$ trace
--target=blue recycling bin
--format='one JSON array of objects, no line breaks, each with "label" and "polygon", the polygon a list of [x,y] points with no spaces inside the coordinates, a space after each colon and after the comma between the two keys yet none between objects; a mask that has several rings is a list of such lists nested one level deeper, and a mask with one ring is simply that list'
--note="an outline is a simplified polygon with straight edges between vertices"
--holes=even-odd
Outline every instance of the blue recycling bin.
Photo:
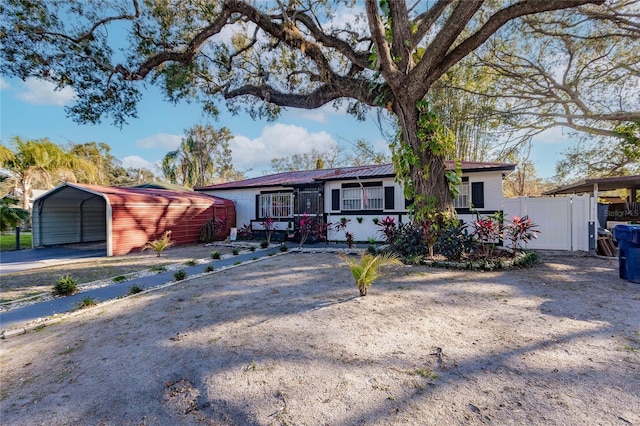
[{"label": "blue recycling bin", "polygon": [[640,225],[617,225],[614,229],[614,236],[618,242],[619,266],[619,277],[635,283],[640,283]]}]

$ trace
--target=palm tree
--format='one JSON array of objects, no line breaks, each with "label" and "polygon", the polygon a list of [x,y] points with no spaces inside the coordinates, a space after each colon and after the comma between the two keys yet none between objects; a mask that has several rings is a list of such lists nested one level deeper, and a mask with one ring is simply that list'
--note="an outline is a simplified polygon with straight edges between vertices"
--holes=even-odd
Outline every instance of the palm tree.
[{"label": "palm tree", "polygon": [[375,280],[380,277],[379,268],[383,266],[402,265],[401,261],[394,253],[386,253],[375,256],[369,253],[365,253],[358,259],[354,259],[346,255],[341,253],[340,256],[346,262],[350,269],[355,280],[355,284],[358,288],[361,296],[366,296],[369,288]]},{"label": "palm tree", "polygon": [[0,232],[4,232],[13,228],[29,220],[29,212],[26,210],[18,207],[14,207],[19,201],[16,197],[6,196],[0,199]]},{"label": "palm tree", "polygon": [[88,160],[76,157],[65,152],[63,148],[46,139],[32,140],[23,141],[19,136],[11,139],[15,149],[14,151],[0,144],[0,166],[8,170],[11,174],[11,178],[15,183],[15,187],[22,192],[23,203],[22,207],[29,211],[31,193],[34,186],[39,184],[48,189],[53,188],[55,176],[61,176],[66,180],[77,181],[76,177],[80,172],[84,176],[82,181],[92,183],[96,168],[94,164]]},{"label": "palm tree", "polygon": [[211,184],[219,180],[226,181],[240,177],[241,173],[233,169],[231,153],[229,142],[232,136],[228,129],[223,128],[218,131],[209,125],[203,126],[197,125],[187,131],[185,136],[177,150],[167,153],[163,159],[161,168],[164,175],[171,183],[178,184],[191,188]]},{"label": "palm tree", "polygon": [[171,234],[171,230],[169,230],[164,233],[162,238],[156,240],[150,241],[142,248],[142,251],[148,250],[152,250],[156,252],[158,258],[160,257],[162,252],[166,249],[172,246],[175,243],[170,239]]}]

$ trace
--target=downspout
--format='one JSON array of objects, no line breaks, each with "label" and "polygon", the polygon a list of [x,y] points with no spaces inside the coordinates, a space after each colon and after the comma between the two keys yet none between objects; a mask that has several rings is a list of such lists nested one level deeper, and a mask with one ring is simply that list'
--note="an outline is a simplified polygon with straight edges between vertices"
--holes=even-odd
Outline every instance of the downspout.
[{"label": "downspout", "polygon": [[106,205],[106,232],[107,252],[107,256],[109,257],[113,256],[113,249],[112,226],[112,208],[110,203],[108,197],[103,195]]},{"label": "downspout", "polygon": [[598,228],[597,224],[598,208],[598,183],[594,183],[593,188],[593,199],[591,203],[590,216],[588,224],[589,232],[589,252],[594,255],[596,254],[597,250],[597,242]]}]

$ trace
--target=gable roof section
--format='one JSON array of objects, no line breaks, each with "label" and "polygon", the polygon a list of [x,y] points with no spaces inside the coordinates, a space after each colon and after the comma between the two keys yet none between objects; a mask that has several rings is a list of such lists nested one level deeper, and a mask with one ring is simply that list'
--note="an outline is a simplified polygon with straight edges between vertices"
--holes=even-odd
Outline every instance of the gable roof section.
[{"label": "gable roof section", "polygon": [[[317,183],[324,181],[339,180],[381,178],[395,176],[392,163],[381,165],[372,165],[316,170],[285,172],[231,182],[194,188],[196,191],[211,190],[225,190],[262,187],[287,186],[294,186]],[[461,165],[462,172],[470,173],[488,171],[510,171],[515,169],[516,164],[491,162],[467,162],[463,161]],[[446,161],[447,169],[455,169],[455,161]]]},{"label": "gable roof section", "polygon": [[49,197],[54,194],[68,187],[77,189],[84,192],[108,199],[110,205],[117,205],[137,203],[152,203],[156,205],[182,204],[197,205],[223,205],[231,202],[225,199],[195,192],[163,190],[161,189],[116,187],[97,185],[63,183],[63,184],[37,198],[36,200]]}]

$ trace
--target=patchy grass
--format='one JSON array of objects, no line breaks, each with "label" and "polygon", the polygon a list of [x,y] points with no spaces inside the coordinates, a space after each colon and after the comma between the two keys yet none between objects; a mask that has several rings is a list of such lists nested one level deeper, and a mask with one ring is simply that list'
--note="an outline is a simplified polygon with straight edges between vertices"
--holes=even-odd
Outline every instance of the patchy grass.
[{"label": "patchy grass", "polygon": [[81,309],[97,305],[98,301],[94,298],[92,298],[87,296],[81,300],[76,303],[76,309]]}]

